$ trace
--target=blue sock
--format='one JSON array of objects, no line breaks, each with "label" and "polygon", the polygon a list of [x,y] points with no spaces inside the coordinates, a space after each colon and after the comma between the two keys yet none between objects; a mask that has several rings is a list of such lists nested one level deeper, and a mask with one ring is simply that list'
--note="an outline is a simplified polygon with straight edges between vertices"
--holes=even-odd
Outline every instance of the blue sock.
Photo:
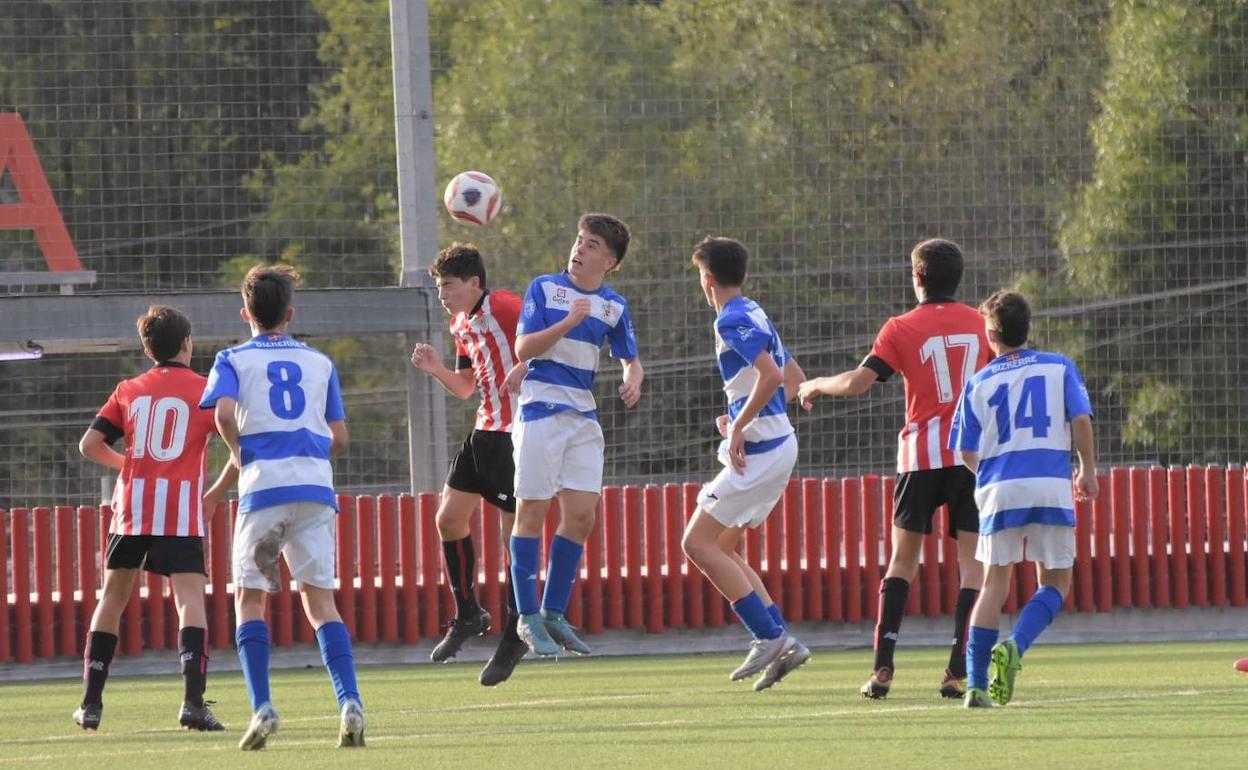
[{"label": "blue sock", "polygon": [[1042,632],[1053,622],[1063,605],[1063,596],[1054,586],[1043,586],[1033,595],[1024,607],[1015,623],[1010,635],[1017,644],[1020,655],[1024,654]]},{"label": "blue sock", "polygon": [[237,650],[245,682],[251,702],[253,712],[258,710],[260,706],[270,701],[269,675],[270,643],[269,629],[264,620],[252,620],[239,625],[236,630],[236,638]]},{"label": "blue sock", "polygon": [[999,629],[981,627],[972,625],[969,629],[966,651],[966,664],[968,676],[968,687],[981,689],[986,691],[988,687],[988,670],[991,659],[991,651],[998,641],[999,635]]},{"label": "blue sock", "polygon": [[340,710],[348,699],[360,702],[360,696],[358,690],[352,645],[347,628],[340,620],[326,623],[315,631],[321,651],[323,661],[333,684]]},{"label": "blue sock", "polygon": [[789,629],[784,619],[778,604],[774,603],[765,607],[777,626],[784,630]]},{"label": "blue sock", "polygon": [[566,612],[573,586],[578,576],[580,563],[584,550],[584,546],[557,534],[552,539],[542,607],[547,610],[562,613]]},{"label": "blue sock", "polygon": [[540,608],[537,592],[537,578],[540,553],[540,542],[538,538],[512,535],[510,543],[511,559],[511,571],[517,608],[520,615],[536,613]]},{"label": "blue sock", "polygon": [[748,595],[732,603],[733,611],[756,639],[775,639],[783,633],[783,629],[775,621],[756,592],[751,591]]}]

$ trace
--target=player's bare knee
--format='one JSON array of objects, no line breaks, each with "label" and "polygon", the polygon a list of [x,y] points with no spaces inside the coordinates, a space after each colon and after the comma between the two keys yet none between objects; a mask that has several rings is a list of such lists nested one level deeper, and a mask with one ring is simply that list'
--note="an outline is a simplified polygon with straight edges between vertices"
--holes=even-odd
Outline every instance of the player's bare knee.
[{"label": "player's bare knee", "polygon": [[329,589],[305,585],[301,585],[301,590],[305,612],[311,625],[316,629],[327,623],[341,621],[341,617],[337,609],[333,591]]}]

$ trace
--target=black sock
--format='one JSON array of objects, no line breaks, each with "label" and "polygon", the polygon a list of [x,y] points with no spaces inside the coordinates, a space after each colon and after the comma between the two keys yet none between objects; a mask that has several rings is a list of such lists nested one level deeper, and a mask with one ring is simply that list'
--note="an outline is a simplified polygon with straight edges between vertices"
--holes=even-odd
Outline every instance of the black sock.
[{"label": "black sock", "polygon": [[476,576],[475,553],[471,536],[454,541],[443,541],[444,558],[448,579],[457,607],[457,616],[462,618],[475,612],[479,607],[475,593],[475,580]]},{"label": "black sock", "polygon": [[979,590],[968,588],[961,588],[958,595],[955,613],[955,635],[950,653],[949,670],[956,677],[960,679],[967,677],[966,664],[966,643],[969,617],[979,595]]},{"label": "black sock", "polygon": [[894,671],[894,651],[908,600],[909,582],[901,578],[891,577],[882,580],[880,586],[879,614],[876,629],[873,671],[884,667]]},{"label": "black sock", "polygon": [[506,625],[504,626],[503,639],[508,641],[517,642],[521,641],[517,631],[517,624],[519,617],[513,584],[511,576],[511,570],[507,569],[506,589],[508,598],[507,607],[508,608]]},{"label": "black sock", "polygon": [[118,641],[118,636],[110,633],[98,631],[90,631],[87,635],[83,682],[84,686],[83,704],[101,704],[103,691]]},{"label": "black sock", "polygon": [[206,637],[206,629],[199,627],[183,627],[179,633],[179,652],[184,683],[184,700],[192,705],[203,706],[203,697],[206,687],[206,675],[208,658],[205,647]]}]

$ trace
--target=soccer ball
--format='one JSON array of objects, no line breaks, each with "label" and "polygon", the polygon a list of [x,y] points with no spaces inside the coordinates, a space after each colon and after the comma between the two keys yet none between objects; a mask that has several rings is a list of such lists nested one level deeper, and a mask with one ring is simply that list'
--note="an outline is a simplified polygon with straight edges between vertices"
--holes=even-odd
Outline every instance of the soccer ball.
[{"label": "soccer ball", "polygon": [[489,223],[495,216],[501,206],[501,191],[493,179],[486,174],[476,171],[465,171],[455,176],[444,190],[444,204],[451,217],[457,221],[475,227],[481,227]]}]

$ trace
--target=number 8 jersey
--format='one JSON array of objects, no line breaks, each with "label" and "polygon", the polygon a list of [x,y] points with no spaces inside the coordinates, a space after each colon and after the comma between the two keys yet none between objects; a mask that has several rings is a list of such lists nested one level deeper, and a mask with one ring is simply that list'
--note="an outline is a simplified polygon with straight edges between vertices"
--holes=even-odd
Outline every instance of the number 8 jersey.
[{"label": "number 8 jersey", "polygon": [[321,503],[337,509],[330,458],[331,436],[329,423],[346,419],[338,377],[333,362],[323,353],[283,335],[260,335],[243,344],[218,353],[199,406],[214,407],[219,399],[226,397],[235,399],[242,464],[238,483],[240,513],[291,503],[310,502]]}]

